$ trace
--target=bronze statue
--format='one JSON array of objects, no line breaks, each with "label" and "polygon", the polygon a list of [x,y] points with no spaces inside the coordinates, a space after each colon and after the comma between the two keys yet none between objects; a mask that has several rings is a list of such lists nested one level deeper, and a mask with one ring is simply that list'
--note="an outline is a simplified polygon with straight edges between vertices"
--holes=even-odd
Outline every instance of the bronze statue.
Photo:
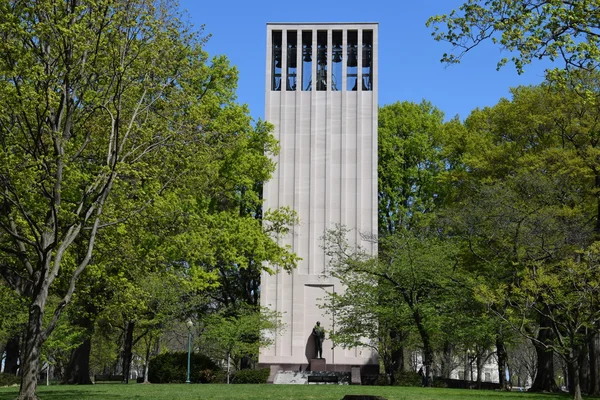
[{"label": "bronze statue", "polygon": [[322,355],[322,347],[323,341],[325,337],[325,331],[323,327],[322,328],[319,321],[317,321],[312,331],[312,335],[313,334],[315,338],[316,350],[316,354],[317,358],[323,358]]}]

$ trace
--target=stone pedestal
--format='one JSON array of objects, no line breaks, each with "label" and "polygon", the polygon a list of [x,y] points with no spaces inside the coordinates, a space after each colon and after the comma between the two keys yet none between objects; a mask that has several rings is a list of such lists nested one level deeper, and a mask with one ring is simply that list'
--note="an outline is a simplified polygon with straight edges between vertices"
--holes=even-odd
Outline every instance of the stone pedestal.
[{"label": "stone pedestal", "polygon": [[269,376],[267,380],[267,383],[274,383],[274,381],[278,373],[281,369],[279,365],[271,365],[270,368],[270,372]]},{"label": "stone pedestal", "polygon": [[356,366],[353,366],[351,369],[351,384],[356,385],[361,385],[361,376],[360,367]]},{"label": "stone pedestal", "polygon": [[326,359],[322,358],[314,358],[310,360],[310,370],[313,371],[327,371]]}]

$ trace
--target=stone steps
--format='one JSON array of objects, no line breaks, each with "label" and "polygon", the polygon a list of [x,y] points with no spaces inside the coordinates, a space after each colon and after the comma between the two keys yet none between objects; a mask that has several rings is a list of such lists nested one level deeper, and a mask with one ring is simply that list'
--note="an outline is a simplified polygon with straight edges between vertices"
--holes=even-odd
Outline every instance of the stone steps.
[{"label": "stone steps", "polygon": [[321,384],[346,384],[346,385],[350,383],[350,373],[346,372],[335,372],[313,371],[279,371],[275,377],[273,384],[308,384],[308,377],[312,375],[313,376],[338,376],[338,383],[318,383]]}]

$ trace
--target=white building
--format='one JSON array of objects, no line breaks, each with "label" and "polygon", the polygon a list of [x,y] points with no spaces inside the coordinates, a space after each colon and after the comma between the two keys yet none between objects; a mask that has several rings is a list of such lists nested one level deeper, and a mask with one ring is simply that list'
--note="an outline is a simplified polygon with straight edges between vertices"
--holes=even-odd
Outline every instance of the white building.
[{"label": "white building", "polygon": [[[311,331],[317,320],[328,330],[335,329],[335,321],[318,307],[326,291],[343,292],[342,284],[327,275],[327,263],[321,239],[325,231],[340,223],[353,231],[350,240],[376,254],[376,244],[361,240],[360,233],[377,233],[377,187],[378,23],[268,23],[267,28],[266,74],[266,120],[275,126],[275,135],[280,144],[280,153],[275,159],[277,167],[273,177],[264,188],[265,210],[288,206],[298,213],[301,222],[282,243],[289,244],[302,260],[294,272],[262,276],[261,305],[282,312],[286,327],[273,346],[261,352],[259,362],[263,365],[277,366],[289,370],[304,370],[315,355]],[[377,365],[377,357],[367,349],[332,349],[331,341],[326,340],[322,349],[328,370],[345,370],[354,365]]]}]

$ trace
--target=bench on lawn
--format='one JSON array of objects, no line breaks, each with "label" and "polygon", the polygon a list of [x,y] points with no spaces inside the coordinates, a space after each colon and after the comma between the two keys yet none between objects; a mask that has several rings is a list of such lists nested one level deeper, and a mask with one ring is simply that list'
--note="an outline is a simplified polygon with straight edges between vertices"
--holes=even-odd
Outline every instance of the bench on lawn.
[{"label": "bench on lawn", "polygon": [[124,381],[124,376],[122,375],[112,375],[108,374],[110,375],[94,375],[94,381],[95,383],[104,382],[119,382],[119,383]]},{"label": "bench on lawn", "polygon": [[336,375],[310,375],[309,374],[307,383],[338,383],[340,378]]}]

